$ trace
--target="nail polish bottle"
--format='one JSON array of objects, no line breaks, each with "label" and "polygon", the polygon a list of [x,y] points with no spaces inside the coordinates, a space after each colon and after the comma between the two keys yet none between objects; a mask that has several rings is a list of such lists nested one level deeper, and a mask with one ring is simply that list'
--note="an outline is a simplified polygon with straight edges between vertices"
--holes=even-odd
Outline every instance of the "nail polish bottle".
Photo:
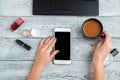
[{"label": "nail polish bottle", "polygon": [[20,27],[20,24],[21,26],[24,22],[25,21],[21,18],[18,18],[11,26],[11,28],[10,26],[11,31],[15,31],[16,29]]}]

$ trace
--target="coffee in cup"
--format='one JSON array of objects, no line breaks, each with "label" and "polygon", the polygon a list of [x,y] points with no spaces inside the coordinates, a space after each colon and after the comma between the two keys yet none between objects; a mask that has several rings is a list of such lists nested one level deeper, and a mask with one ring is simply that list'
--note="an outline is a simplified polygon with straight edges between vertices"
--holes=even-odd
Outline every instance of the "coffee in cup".
[{"label": "coffee in cup", "polygon": [[83,23],[82,28],[82,32],[85,37],[91,39],[95,39],[101,36],[102,36],[103,32],[103,27],[100,21],[96,19],[92,18],[87,20]]},{"label": "coffee in cup", "polygon": [[[94,18],[92,18],[87,20],[83,23],[82,28],[82,32],[85,38],[90,39],[95,39],[101,37],[101,38],[105,38],[105,36],[103,32],[103,27],[100,21]],[[115,47],[110,53],[114,56],[116,56],[119,52]]]}]

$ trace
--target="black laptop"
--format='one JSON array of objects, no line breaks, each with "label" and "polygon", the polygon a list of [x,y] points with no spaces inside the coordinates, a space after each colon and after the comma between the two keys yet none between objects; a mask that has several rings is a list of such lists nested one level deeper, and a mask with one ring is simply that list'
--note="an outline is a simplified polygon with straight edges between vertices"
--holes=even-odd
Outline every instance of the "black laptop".
[{"label": "black laptop", "polygon": [[99,0],[33,0],[33,15],[68,15],[83,16],[95,16],[99,15]]}]

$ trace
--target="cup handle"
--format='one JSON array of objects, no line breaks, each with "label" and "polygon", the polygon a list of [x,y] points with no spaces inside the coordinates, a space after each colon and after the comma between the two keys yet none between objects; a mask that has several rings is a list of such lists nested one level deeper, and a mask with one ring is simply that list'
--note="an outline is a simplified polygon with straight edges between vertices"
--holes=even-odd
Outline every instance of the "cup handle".
[{"label": "cup handle", "polygon": [[103,39],[104,37],[105,39],[105,34],[103,32],[100,37]]}]

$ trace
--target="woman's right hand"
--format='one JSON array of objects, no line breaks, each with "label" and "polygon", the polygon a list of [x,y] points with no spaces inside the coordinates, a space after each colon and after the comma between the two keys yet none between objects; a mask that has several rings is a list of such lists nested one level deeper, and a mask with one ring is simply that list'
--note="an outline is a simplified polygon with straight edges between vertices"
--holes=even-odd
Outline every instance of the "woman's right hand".
[{"label": "woman's right hand", "polygon": [[103,63],[105,59],[110,52],[112,48],[112,41],[111,37],[108,32],[105,31],[104,34],[105,34],[105,38],[102,39],[97,45],[95,51],[94,49],[93,58],[93,63]]},{"label": "woman's right hand", "polygon": [[38,65],[39,67],[44,68],[54,57],[59,51],[60,50],[52,50],[55,45],[57,39],[54,37],[50,37],[45,40],[43,40],[41,41],[37,51],[37,54],[36,55],[34,64]]}]

